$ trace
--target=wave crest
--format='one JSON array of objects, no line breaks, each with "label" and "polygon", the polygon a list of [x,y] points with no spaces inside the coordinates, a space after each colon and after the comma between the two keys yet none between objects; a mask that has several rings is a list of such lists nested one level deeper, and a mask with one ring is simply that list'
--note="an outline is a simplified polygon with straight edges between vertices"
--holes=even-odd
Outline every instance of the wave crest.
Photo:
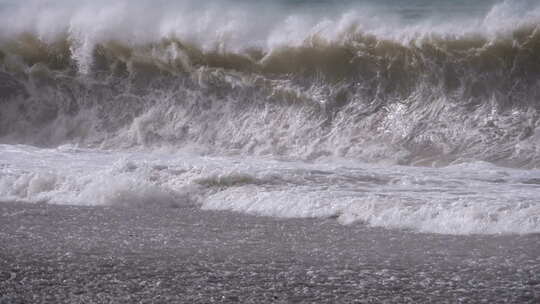
[{"label": "wave crest", "polygon": [[276,44],[272,49],[248,43],[242,47],[226,48],[226,40],[210,47],[193,40],[171,36],[153,41],[130,41],[131,36],[90,40],[67,31],[47,40],[30,32],[4,37],[0,42],[0,101],[0,141],[7,143],[25,143],[49,146],[67,143],[116,148],[169,146],[176,147],[196,146],[207,152],[273,155],[311,159],[334,156],[407,164],[441,164],[470,159],[486,160],[506,165],[532,167],[540,165],[540,130],[538,117],[540,90],[540,24],[530,22],[492,34],[480,32],[464,34],[436,33],[407,36],[407,39],[396,39],[368,31],[354,22],[344,23],[330,35],[319,31],[288,44]]}]

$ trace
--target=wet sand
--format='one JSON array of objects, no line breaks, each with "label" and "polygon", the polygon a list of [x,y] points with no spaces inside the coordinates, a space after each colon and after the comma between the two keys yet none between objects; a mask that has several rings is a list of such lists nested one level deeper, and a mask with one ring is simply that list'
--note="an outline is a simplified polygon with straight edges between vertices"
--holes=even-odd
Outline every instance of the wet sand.
[{"label": "wet sand", "polygon": [[151,208],[131,207],[80,207],[0,203],[0,303],[274,303],[540,303],[540,235],[472,236],[451,236],[372,228],[362,225],[342,226],[333,219],[278,219],[243,215],[227,212],[202,211],[195,207],[173,208],[159,206]]}]

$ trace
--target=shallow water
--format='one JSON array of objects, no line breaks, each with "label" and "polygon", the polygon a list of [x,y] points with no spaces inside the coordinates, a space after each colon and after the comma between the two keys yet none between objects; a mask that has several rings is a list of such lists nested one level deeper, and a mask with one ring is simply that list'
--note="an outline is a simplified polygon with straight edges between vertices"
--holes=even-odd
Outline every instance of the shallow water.
[{"label": "shallow water", "polygon": [[422,234],[377,228],[368,228],[363,225],[343,226],[330,219],[283,219],[243,216],[228,212],[203,211],[193,207],[167,208],[82,207],[9,203],[0,203],[0,240],[4,245],[0,253],[0,300],[9,303],[43,302],[66,303],[82,302],[219,303],[434,303],[535,303],[540,299],[539,234],[516,236],[452,236],[436,234]]}]

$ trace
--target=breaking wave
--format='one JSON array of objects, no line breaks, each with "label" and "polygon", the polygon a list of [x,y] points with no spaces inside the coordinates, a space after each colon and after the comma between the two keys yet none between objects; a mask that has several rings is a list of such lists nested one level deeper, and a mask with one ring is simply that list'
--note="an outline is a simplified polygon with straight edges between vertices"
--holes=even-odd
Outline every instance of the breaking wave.
[{"label": "breaking wave", "polygon": [[373,17],[370,10],[351,10],[317,18],[299,13],[284,16],[276,21],[264,16],[258,23],[252,6],[225,10],[223,5],[197,7],[189,1],[175,6],[174,13],[158,13],[139,3],[119,2],[113,6],[69,5],[61,9],[52,2],[46,7],[34,1],[27,6],[47,8],[32,21],[17,21],[29,8],[13,4],[12,14],[0,23],[12,22],[0,32],[0,142],[52,147],[68,143],[88,147],[127,149],[154,148],[194,149],[202,153],[267,155],[311,160],[335,156],[374,162],[421,165],[444,165],[454,162],[481,160],[509,166],[536,167],[540,164],[540,102],[540,10],[537,6],[526,13],[515,14],[515,5],[503,1],[480,18],[467,19],[461,28],[451,23],[434,24],[432,20],[408,24],[391,17]]}]

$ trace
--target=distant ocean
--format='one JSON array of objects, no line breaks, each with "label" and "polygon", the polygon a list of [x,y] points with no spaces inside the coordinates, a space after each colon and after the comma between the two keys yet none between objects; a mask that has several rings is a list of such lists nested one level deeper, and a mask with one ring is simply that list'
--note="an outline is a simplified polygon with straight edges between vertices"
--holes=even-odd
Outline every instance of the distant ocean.
[{"label": "distant ocean", "polygon": [[279,217],[334,217],[344,224],[359,222],[372,226],[448,234],[540,233],[540,3],[536,1],[455,0],[301,1],[99,1],[0,1],[0,200],[33,203],[137,206],[152,204],[161,208],[189,204],[203,208]]}]

